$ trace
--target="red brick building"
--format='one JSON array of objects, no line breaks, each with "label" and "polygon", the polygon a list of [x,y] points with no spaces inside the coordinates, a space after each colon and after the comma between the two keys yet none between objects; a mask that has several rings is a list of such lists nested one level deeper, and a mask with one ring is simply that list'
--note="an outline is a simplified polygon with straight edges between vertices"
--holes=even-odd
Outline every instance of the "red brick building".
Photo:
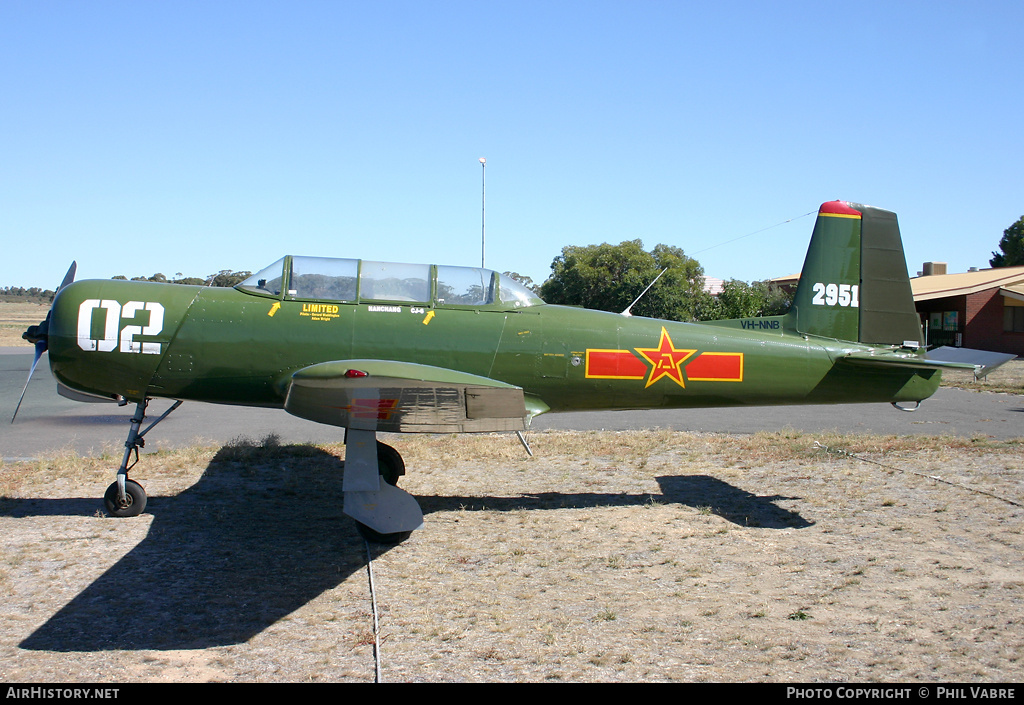
[{"label": "red brick building", "polygon": [[956,274],[946,274],[944,263],[926,263],[923,275],[910,280],[917,309],[922,319],[929,347],[948,345],[1024,355],[1024,267],[993,268]]}]

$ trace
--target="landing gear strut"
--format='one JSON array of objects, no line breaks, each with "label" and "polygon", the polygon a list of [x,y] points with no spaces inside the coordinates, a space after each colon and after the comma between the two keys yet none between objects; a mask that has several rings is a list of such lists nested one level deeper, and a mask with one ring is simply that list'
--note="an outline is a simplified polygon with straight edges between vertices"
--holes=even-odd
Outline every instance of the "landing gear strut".
[{"label": "landing gear strut", "polygon": [[147,496],[141,484],[127,478],[127,473],[139,460],[138,448],[144,447],[144,435],[182,404],[181,400],[176,401],[171,407],[141,432],[139,430],[145,418],[145,412],[150,399],[145,399],[137,404],[136,410],[131,419],[131,424],[121,464],[117,472],[116,481],[109,486],[104,495],[104,502],[107,512],[113,517],[128,517],[137,516],[143,512],[147,503]]},{"label": "landing gear strut", "polygon": [[346,454],[343,490],[345,494],[344,512],[356,520],[358,531],[366,540],[383,544],[396,544],[408,538],[412,531],[422,526],[423,516],[418,504],[412,496],[397,487],[398,478],[404,473],[404,463],[400,455],[394,448],[376,440],[376,432],[350,429],[346,432]]},{"label": "landing gear strut", "polygon": [[[381,481],[397,488],[399,477],[405,474],[404,461],[396,449],[378,440],[376,443],[378,470]],[[362,522],[356,521],[357,530],[364,539],[371,542],[382,544],[396,544],[402,542],[411,535],[411,531],[403,531],[381,534]]]}]

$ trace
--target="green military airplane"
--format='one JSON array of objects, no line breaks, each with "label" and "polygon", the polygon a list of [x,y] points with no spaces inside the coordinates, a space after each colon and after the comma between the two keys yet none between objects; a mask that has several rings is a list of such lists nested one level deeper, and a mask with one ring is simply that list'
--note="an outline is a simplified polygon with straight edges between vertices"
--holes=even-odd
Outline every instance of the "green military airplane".
[{"label": "green military airplane", "polygon": [[[935,392],[943,367],[981,367],[926,355],[894,212],[835,200],[821,205],[791,311],[780,316],[695,323],[674,322],[547,304],[515,281],[486,269],[286,256],[231,289],[109,280],[74,281],[74,264],[43,322],[23,335],[37,346],[32,370],[45,350],[62,394],[79,399],[101,398],[136,405],[121,465],[104,498],[112,516],[137,516],[147,504],[144,489],[128,477],[146,433],[186,400],[281,408],[298,417],[346,428],[345,508],[367,539],[396,542],[423,524],[417,501],[396,485],[405,468],[399,452],[376,440],[376,432],[523,432],[537,414],[557,411],[865,402],[915,405]],[[140,432],[150,398],[177,400],[166,413]]]}]

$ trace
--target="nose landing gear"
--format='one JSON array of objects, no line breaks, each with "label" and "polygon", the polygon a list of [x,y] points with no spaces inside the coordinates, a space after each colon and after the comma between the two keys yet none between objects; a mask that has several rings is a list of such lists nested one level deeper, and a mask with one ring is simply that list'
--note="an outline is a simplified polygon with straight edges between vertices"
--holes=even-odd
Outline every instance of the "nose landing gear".
[{"label": "nose landing gear", "polygon": [[150,400],[145,399],[137,404],[136,410],[131,419],[131,424],[121,464],[117,472],[116,481],[109,486],[104,495],[105,508],[110,515],[116,517],[130,517],[137,516],[143,512],[147,504],[147,496],[142,486],[127,477],[128,471],[137,464],[139,458],[138,449],[144,446],[144,435],[163,420],[184,402],[177,400],[170,408],[143,430],[139,431],[145,418],[145,411]]}]

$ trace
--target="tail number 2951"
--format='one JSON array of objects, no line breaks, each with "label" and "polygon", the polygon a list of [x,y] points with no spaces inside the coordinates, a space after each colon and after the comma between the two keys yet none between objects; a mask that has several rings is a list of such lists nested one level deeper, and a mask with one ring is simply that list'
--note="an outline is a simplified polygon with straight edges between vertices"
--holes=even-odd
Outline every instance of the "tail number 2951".
[{"label": "tail number 2951", "polygon": [[812,305],[834,306],[838,305],[842,307],[859,307],[859,285],[824,283],[814,283],[812,288],[814,295],[812,299]]},{"label": "tail number 2951", "polygon": [[[161,303],[130,301],[123,305],[113,300],[86,299],[79,307],[77,339],[80,348],[87,351],[111,352],[118,349],[127,353],[160,354],[162,345],[157,342],[140,342],[133,339],[135,335],[156,336],[162,331],[164,323],[164,308]],[[102,338],[94,338],[92,333],[94,312],[98,309],[105,310]],[[148,312],[148,322],[139,314],[143,311]],[[132,323],[121,328],[121,322],[131,321]],[[138,323],[134,322],[137,317],[143,319]]]}]

